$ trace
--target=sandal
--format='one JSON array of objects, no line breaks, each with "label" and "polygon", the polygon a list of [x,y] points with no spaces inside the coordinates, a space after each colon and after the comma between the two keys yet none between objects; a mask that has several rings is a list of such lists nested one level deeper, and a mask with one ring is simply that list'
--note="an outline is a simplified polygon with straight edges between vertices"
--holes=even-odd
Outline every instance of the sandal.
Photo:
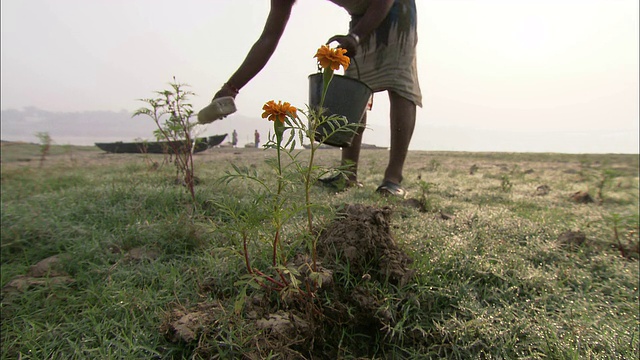
[{"label": "sandal", "polygon": [[230,114],[234,113],[237,109],[233,97],[228,96],[224,97],[213,99],[209,105],[199,111],[197,115],[198,123],[203,124],[207,124],[212,122],[223,118]]},{"label": "sandal", "polygon": [[408,193],[404,188],[398,184],[393,183],[388,181],[384,181],[376,190],[376,192],[382,195],[387,196],[393,196],[405,199]]},{"label": "sandal", "polygon": [[319,178],[318,180],[322,185],[336,189],[339,191],[343,191],[349,188],[353,187],[362,188],[364,184],[355,180],[348,179],[347,176],[342,173],[339,173],[333,176],[324,178]]}]

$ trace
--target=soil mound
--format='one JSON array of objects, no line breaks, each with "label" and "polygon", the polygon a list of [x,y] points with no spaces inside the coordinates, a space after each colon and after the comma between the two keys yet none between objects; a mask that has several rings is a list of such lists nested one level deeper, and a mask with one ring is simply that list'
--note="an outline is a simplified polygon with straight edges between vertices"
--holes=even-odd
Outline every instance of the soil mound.
[{"label": "soil mound", "polygon": [[320,235],[317,246],[318,253],[323,259],[323,263],[330,268],[332,262],[339,264],[348,264],[352,273],[357,276],[369,276],[382,283],[388,281],[395,285],[404,286],[415,272],[408,267],[412,261],[410,257],[399,249],[390,233],[390,226],[392,210],[388,207],[380,208],[356,204],[352,205],[346,204],[338,213],[337,217]]}]

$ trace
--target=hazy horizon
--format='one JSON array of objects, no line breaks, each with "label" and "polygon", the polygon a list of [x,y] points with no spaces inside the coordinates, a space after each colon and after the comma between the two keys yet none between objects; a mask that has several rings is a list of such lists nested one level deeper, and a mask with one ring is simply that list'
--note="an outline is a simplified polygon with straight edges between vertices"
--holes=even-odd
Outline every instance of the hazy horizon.
[{"label": "hazy horizon", "polygon": [[[418,69],[425,107],[418,109],[418,120],[410,149],[423,150],[597,153],[639,153],[638,0],[483,0],[418,0]],[[36,132],[49,131],[56,142],[83,141],[89,145],[108,133],[110,138],[125,141],[150,135],[154,124],[141,125],[142,119],[129,119],[133,111],[144,104],[137,101],[167,87],[173,76],[180,82],[187,83],[196,94],[192,102],[196,110],[204,106],[239,65],[262,30],[269,8],[269,0],[254,0],[249,7],[244,1],[223,0],[174,2],[151,0],[91,2],[72,0],[1,1],[1,81],[2,139],[9,135],[37,141]],[[241,91],[237,99],[238,113],[204,127],[205,134],[228,133],[242,125],[241,142],[251,138],[254,129],[261,129],[265,139],[269,124],[260,119],[262,103],[272,99],[288,101],[303,109],[307,101],[307,76],[315,71],[314,52],[332,35],[347,32],[349,17],[343,10],[327,1],[298,0],[278,49],[263,71]],[[377,93],[363,142],[384,146],[389,144],[387,93]],[[19,113],[30,107],[42,110],[48,118],[26,126]],[[97,113],[123,112],[127,115],[108,119]],[[68,126],[72,133],[60,127],[70,119],[77,121]]]},{"label": "hazy horizon", "polygon": [[[150,118],[141,117],[132,117],[132,112],[121,110],[117,112],[111,111],[94,111],[67,113],[63,112],[52,112],[32,107],[21,110],[2,110],[0,117],[2,121],[2,140],[38,143],[37,132],[48,132],[54,144],[63,145],[92,145],[96,142],[105,142],[147,140],[153,140],[153,132],[155,125]],[[410,150],[478,152],[531,152],[535,153],[638,154],[638,151],[618,151],[619,141],[625,139],[625,132],[598,133],[599,139],[607,140],[588,144],[588,139],[594,135],[577,131],[569,132],[538,131],[521,134],[505,131],[484,131],[472,129],[457,128],[440,124],[430,124],[427,128],[430,134],[428,143],[420,143],[420,138],[414,137]],[[198,126],[196,130],[199,136],[209,136],[219,134],[230,134],[225,142],[230,140],[230,135],[234,129],[238,132],[239,146],[253,142],[253,131],[257,129],[261,134],[264,143],[269,133],[271,123],[262,121],[258,118],[235,114],[226,119],[202,126]],[[387,134],[381,134],[373,129],[368,129],[365,134],[364,143],[385,147],[389,147]],[[85,127],[78,127],[77,123],[82,123]],[[551,142],[554,146],[549,146],[547,142]],[[631,148],[635,144],[626,144]],[[539,140],[546,138],[546,143]]]}]

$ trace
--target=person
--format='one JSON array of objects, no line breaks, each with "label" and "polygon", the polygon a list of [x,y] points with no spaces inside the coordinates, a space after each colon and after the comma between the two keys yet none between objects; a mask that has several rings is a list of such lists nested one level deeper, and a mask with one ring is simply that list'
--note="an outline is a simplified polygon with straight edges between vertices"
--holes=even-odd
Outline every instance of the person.
[{"label": "person", "polygon": [[234,129],[232,133],[232,139],[231,144],[232,142],[232,147],[235,148],[237,147],[238,139],[238,135],[235,129]]},{"label": "person", "polygon": [[256,129],[254,133],[254,140],[255,148],[258,148],[260,143],[260,134],[257,129]]},{"label": "person", "polygon": [[[345,72],[345,76],[356,77],[359,70],[360,79],[376,92],[387,91],[390,102],[390,147],[389,158],[382,183],[376,191],[382,194],[405,197],[408,192],[401,186],[404,165],[415,126],[416,107],[421,105],[422,97],[417,75],[416,49],[417,39],[417,18],[415,0],[329,0],[347,11],[351,16],[348,34],[332,36],[327,43],[337,42],[357,64],[358,71],[353,65]],[[295,0],[271,0],[271,7],[263,31],[240,66],[214,96],[210,105],[201,110],[198,116],[200,122],[206,123],[223,117],[236,110],[233,100],[242,88],[262,70],[274,52],[288,22]],[[342,149],[341,162],[349,170],[346,183],[348,187],[362,185],[357,178],[357,172],[364,127],[360,128],[350,146]],[[338,175],[320,180],[329,185],[345,180]],[[361,123],[366,126],[366,113]]]}]

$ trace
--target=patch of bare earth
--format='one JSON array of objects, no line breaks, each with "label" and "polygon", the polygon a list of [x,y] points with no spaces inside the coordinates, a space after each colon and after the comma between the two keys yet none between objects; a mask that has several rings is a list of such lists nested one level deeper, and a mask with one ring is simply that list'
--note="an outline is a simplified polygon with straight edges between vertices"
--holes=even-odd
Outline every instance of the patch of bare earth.
[{"label": "patch of bare earth", "polygon": [[30,288],[39,286],[62,285],[74,283],[76,281],[63,270],[63,265],[64,261],[68,260],[68,256],[64,255],[55,255],[50,257],[46,258],[31,266],[25,275],[21,275],[17,276],[6,284],[2,289],[3,295],[19,292],[24,292]]}]

